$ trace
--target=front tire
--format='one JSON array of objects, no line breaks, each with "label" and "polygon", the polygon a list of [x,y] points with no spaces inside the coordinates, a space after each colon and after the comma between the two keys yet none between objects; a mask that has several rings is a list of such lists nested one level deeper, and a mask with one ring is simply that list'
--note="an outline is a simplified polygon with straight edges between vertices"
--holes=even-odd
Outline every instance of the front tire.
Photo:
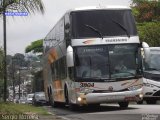
[{"label": "front tire", "polygon": [[120,107],[121,108],[125,109],[128,108],[129,102],[120,102],[118,103]]},{"label": "front tire", "polygon": [[67,87],[65,85],[65,104],[68,105],[69,105],[69,99]]}]

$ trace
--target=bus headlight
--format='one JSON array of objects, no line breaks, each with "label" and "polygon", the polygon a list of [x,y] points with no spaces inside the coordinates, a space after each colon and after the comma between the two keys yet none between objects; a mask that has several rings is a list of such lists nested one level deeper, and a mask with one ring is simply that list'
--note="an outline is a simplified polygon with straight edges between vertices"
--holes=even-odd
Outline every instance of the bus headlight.
[{"label": "bus headlight", "polygon": [[143,94],[139,94],[139,97],[142,98],[143,98]]},{"label": "bus headlight", "polygon": [[79,97],[76,99],[80,102],[83,100],[81,99],[83,98]]}]

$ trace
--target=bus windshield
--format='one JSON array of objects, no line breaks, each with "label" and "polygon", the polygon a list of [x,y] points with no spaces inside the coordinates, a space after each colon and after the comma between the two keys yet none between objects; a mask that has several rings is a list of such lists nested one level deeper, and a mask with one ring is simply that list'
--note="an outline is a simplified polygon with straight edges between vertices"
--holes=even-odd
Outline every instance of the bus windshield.
[{"label": "bus windshield", "polygon": [[137,35],[136,27],[135,22],[130,10],[95,10],[91,11],[76,11],[71,13],[72,23],[72,38],[79,38],[77,39],[83,38],[96,37],[115,36],[126,36],[128,37]]},{"label": "bus windshield", "polygon": [[145,66],[145,70],[153,71],[152,70],[160,71],[160,49],[152,48],[151,50],[150,48],[149,58],[146,62],[145,60],[144,68]]},{"label": "bus windshield", "polygon": [[140,72],[136,72],[142,70],[141,65],[140,58],[138,54],[138,46],[137,44],[127,45],[121,44],[123,45],[107,45],[91,46],[75,47],[75,70],[76,72],[75,77],[78,78],[88,78],[102,80],[108,80],[120,78],[125,78],[134,77]]}]

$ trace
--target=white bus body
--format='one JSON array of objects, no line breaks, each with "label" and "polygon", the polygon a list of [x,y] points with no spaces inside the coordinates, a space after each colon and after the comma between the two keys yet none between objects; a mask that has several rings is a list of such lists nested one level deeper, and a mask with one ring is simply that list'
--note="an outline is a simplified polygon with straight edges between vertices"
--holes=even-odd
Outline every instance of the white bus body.
[{"label": "white bus body", "polygon": [[[69,104],[70,108],[75,108],[76,105],[82,106],[87,105],[94,104],[98,105],[102,103],[114,102],[119,103],[120,107],[128,107],[128,103],[131,101],[138,101],[142,99],[142,87],[143,83],[142,76],[142,68],[140,50],[140,45],[139,38],[137,34],[135,22],[133,17],[131,13],[131,9],[127,7],[115,7],[98,8],[94,7],[90,7],[72,10],[66,13],[44,39],[44,70],[43,68],[45,88],[47,99],[51,102],[53,106],[58,106],[60,102],[64,103]],[[127,70],[123,71],[117,71],[113,68],[122,60],[125,66],[126,66]],[[101,74],[96,76],[92,75],[93,73],[91,71],[96,64]],[[86,68],[82,73],[83,67],[89,67],[89,73]],[[85,66],[82,60],[86,62]]]},{"label": "white bus body", "polygon": [[144,53],[146,50],[146,56],[144,56],[144,76],[143,80],[144,84],[143,91],[144,96],[143,101],[144,99],[147,103],[148,104],[155,104],[157,100],[160,100],[160,47],[147,47],[149,48],[145,48]]}]

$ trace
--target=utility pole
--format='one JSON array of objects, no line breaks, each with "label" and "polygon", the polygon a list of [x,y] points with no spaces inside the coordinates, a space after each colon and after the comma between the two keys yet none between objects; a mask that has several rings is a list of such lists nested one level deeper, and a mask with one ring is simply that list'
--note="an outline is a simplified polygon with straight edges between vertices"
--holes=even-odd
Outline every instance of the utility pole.
[{"label": "utility pole", "polygon": [[18,82],[19,86],[19,101],[20,99],[20,91],[21,93],[20,89],[21,90],[20,84],[21,86],[20,77],[21,79],[20,74],[20,67],[19,69],[19,84]]},{"label": "utility pole", "polygon": [[3,95],[4,99],[3,97],[4,101],[5,102],[6,102],[7,94],[7,68],[6,57],[7,53],[6,48],[6,17],[5,14],[6,10],[5,6],[6,8],[5,4],[5,0],[3,0],[3,35],[4,39],[3,37],[4,41],[4,60],[3,58],[4,62],[4,69],[3,67],[4,71],[4,76],[3,74],[4,80],[4,97]]},{"label": "utility pole", "polygon": [[13,59],[15,58],[12,58],[12,79],[13,91],[13,101],[15,98],[15,77],[14,75],[15,67]]}]

